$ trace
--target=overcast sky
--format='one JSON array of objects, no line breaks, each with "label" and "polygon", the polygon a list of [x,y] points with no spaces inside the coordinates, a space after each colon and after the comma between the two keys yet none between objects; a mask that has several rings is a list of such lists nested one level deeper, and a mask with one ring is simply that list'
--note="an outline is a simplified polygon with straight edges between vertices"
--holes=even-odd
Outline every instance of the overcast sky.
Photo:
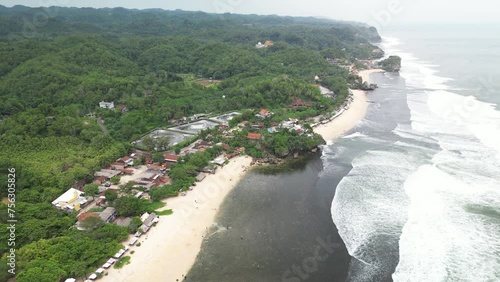
[{"label": "overcast sky", "polygon": [[350,20],[364,22],[379,27],[404,23],[496,23],[500,22],[499,14],[500,2],[493,0],[478,0],[472,1],[450,0],[172,0],[45,0],[23,0],[19,1],[7,0],[0,0],[1,4],[6,6],[23,5],[35,7],[44,6],[58,6],[91,7],[99,8],[106,7],[119,7],[145,9],[146,8],[179,9],[195,11],[199,10],[213,13],[270,14],[300,16],[317,16],[343,20]]}]

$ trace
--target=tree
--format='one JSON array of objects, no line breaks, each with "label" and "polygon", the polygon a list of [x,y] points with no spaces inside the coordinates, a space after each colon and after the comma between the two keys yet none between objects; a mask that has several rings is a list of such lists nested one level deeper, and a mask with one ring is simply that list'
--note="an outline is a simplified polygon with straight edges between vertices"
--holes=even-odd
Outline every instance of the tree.
[{"label": "tree", "polygon": [[162,163],[164,162],[164,155],[160,153],[153,155],[153,159],[152,157],[153,162]]},{"label": "tree", "polygon": [[168,136],[160,136],[162,137],[158,137],[155,141],[156,148],[159,150],[165,150],[169,147],[170,141],[170,137]]},{"label": "tree", "polygon": [[140,218],[136,216],[137,217],[133,217],[131,222],[128,227],[130,233],[132,234],[136,232],[137,232],[138,228],[142,225],[142,222]]},{"label": "tree", "polygon": [[119,183],[121,178],[119,176],[115,176],[111,178],[110,181],[112,184],[117,184]]},{"label": "tree", "polygon": [[104,193],[104,195],[106,199],[107,202],[112,202],[116,200],[117,198],[117,194],[109,190],[106,190]]},{"label": "tree", "polygon": [[103,226],[104,224],[103,220],[99,217],[95,216],[89,216],[81,222],[80,223],[80,227],[84,229],[84,230],[91,231],[95,230]]},{"label": "tree", "polygon": [[98,194],[99,192],[99,186],[97,184],[91,183],[93,184],[89,184],[85,185],[84,190],[86,196],[93,196]]},{"label": "tree", "polygon": [[25,282],[45,282],[60,281],[67,273],[60,266],[60,264],[52,260],[37,259],[30,262],[27,266],[27,270],[20,272],[17,277],[16,281]]},{"label": "tree", "polygon": [[114,206],[117,212],[120,216],[134,216],[140,214],[143,210],[143,205],[142,200],[134,197],[123,196],[114,201]]},{"label": "tree", "polygon": [[156,143],[155,145],[155,140],[150,136],[145,136],[142,140],[143,145],[149,150],[151,151],[155,149]]}]

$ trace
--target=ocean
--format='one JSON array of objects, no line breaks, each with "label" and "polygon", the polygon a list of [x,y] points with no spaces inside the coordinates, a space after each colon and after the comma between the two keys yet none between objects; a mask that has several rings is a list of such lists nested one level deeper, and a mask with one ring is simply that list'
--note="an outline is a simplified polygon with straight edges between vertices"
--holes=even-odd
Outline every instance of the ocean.
[{"label": "ocean", "polygon": [[500,281],[500,76],[499,29],[473,26],[435,27],[418,26],[382,31],[383,40],[380,46],[389,55],[399,55],[403,59],[401,73],[377,73],[370,77],[380,88],[368,94],[370,105],[367,115],[360,124],[345,136],[324,146],[322,153],[297,170],[276,175],[265,175],[249,172],[226,199],[186,281],[287,281],[291,282],[374,281]]},{"label": "ocean", "polygon": [[372,79],[381,87],[369,95],[372,104],[364,121],[351,134],[328,146],[324,152],[323,159],[325,168],[319,183],[338,177],[329,172],[342,165],[353,167],[338,184],[332,206],[332,218],[352,258],[347,281],[500,281],[500,111],[500,61],[498,28],[450,27],[442,26],[395,29],[383,33],[383,41],[380,45],[388,55],[399,55],[404,60],[400,74],[373,74]]}]

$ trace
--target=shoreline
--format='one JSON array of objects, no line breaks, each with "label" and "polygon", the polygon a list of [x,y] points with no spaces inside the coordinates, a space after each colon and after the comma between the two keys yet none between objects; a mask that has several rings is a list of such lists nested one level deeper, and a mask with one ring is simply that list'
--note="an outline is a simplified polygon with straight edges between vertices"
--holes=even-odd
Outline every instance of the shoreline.
[{"label": "shoreline", "polygon": [[[164,281],[183,281],[195,262],[205,237],[210,236],[207,232],[213,224],[219,208],[228,194],[244,176],[251,166],[252,158],[247,156],[240,156],[230,160],[230,163],[217,170],[215,174],[207,176],[203,181],[196,184],[194,190],[188,191],[186,196],[179,196],[163,200],[168,205],[163,209],[172,209],[174,213],[166,216],[161,216],[158,224],[147,233],[139,238],[138,242],[141,246],[131,246],[129,252],[130,264],[120,269],[109,268],[101,280],[110,282],[121,281]],[[363,119],[366,114],[368,106],[366,91],[353,90],[353,101],[348,109],[339,116],[331,121],[314,128],[314,132],[318,133],[327,141],[335,140],[354,127]],[[383,72],[382,70],[374,69],[362,71],[359,74],[364,81],[368,81],[370,73]],[[134,255],[130,254],[133,249]]]},{"label": "shoreline", "polygon": [[[365,116],[367,112],[368,106],[367,91],[357,90],[350,90],[353,94],[353,101],[347,110],[346,110],[339,116],[325,124],[322,124],[314,128],[314,132],[322,136],[325,141],[332,141],[338,138],[356,126]],[[385,72],[380,69],[371,69],[360,71],[358,75],[362,78],[363,82],[369,82],[371,73]]]},{"label": "shoreline", "polygon": [[[170,215],[160,216],[160,220],[156,226],[150,229],[148,233],[140,237],[138,241],[142,246],[131,246],[128,254],[131,258],[129,264],[120,269],[109,268],[106,275],[100,280],[113,282],[120,281],[183,281],[188,272],[195,261],[205,237],[211,234],[206,234],[214,222],[215,217],[220,206],[229,192],[233,189],[249,168],[253,158],[245,156],[239,156],[232,159],[223,167],[218,169],[215,174],[208,175],[202,182],[198,182],[192,191],[188,191],[186,196],[179,196],[163,200],[168,205],[163,209],[172,209],[174,213]],[[135,254],[129,254],[133,250]]]}]

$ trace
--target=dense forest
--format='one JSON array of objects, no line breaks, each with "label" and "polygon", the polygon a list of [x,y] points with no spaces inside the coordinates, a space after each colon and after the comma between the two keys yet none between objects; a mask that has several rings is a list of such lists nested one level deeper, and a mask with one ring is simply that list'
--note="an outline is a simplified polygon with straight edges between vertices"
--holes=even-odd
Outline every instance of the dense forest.
[{"label": "dense forest", "polygon": [[[340,66],[329,63],[326,59],[340,59],[350,62],[374,57],[378,48],[369,43],[380,40],[375,29],[362,24],[305,18],[226,14],[222,15],[182,11],[73,8],[52,7],[48,8],[0,7],[0,144],[0,183],[7,183],[7,168],[16,167],[18,230],[16,241],[18,260],[17,281],[57,281],[68,276],[83,276],[117,250],[117,244],[128,232],[110,224],[89,232],[80,232],[70,228],[75,222],[75,215],[53,209],[49,203],[78,180],[89,182],[95,171],[127,153],[131,142],[154,128],[168,126],[172,120],[198,113],[219,113],[237,110],[265,108],[282,111],[297,97],[313,103],[309,110],[289,110],[289,116],[308,117],[336,108],[346,98],[348,85],[357,79]],[[312,83],[320,83],[337,93],[337,99],[325,99]],[[0,204],[0,236],[7,239],[6,218],[6,204]],[[117,107],[112,110],[98,108],[100,101],[113,101]],[[273,45],[266,48],[255,48],[257,42],[273,41]],[[0,281],[7,280],[6,266],[2,263]],[[277,136],[271,147],[285,142]],[[5,258],[7,247],[2,244],[0,250]],[[2,188],[0,196],[5,197],[7,192]],[[101,243],[92,245],[97,237]]]}]

